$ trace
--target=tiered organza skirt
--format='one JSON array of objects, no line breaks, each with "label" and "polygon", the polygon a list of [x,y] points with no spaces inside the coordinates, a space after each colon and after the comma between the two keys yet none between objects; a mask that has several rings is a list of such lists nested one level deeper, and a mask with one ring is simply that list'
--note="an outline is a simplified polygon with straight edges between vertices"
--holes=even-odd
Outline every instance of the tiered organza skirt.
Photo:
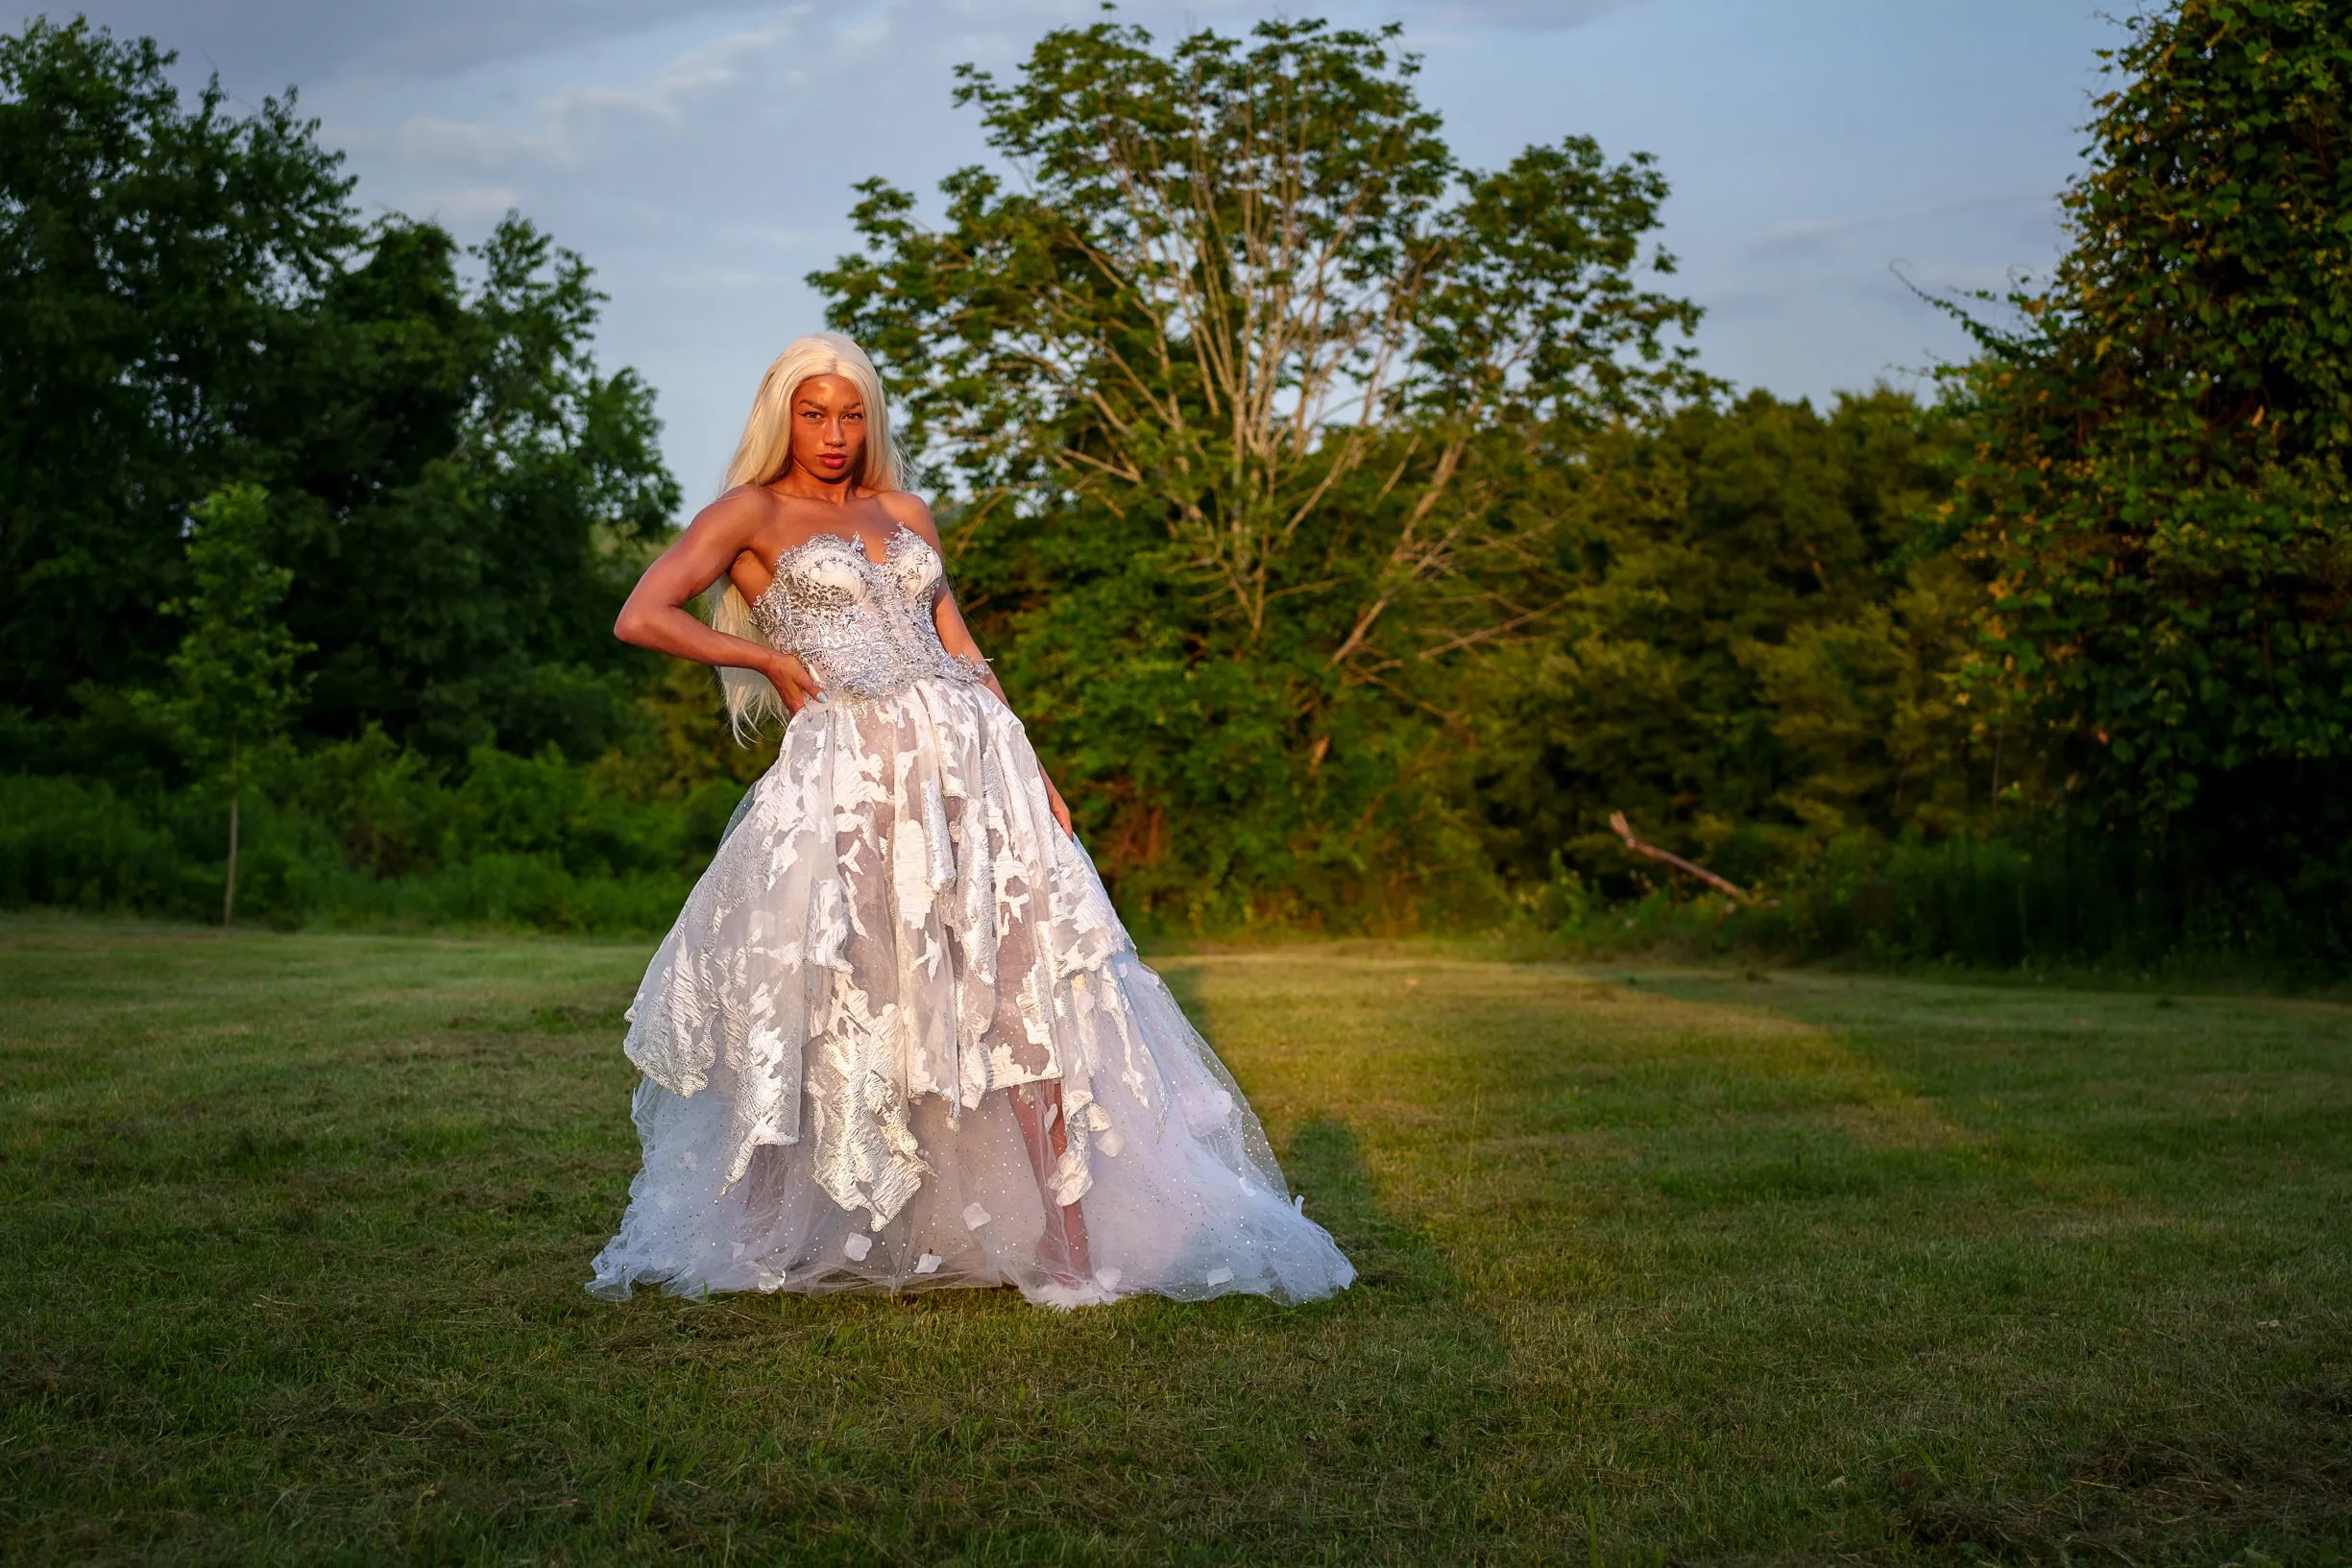
[{"label": "tiered organza skirt", "polygon": [[[784,747],[655,956],[633,1005],[626,1052],[643,1073],[634,1102],[643,1159],[620,1230],[595,1261],[592,1291],[615,1297],[655,1281],[674,1291],[884,1290],[1014,1284],[1033,1300],[1067,1307],[1147,1291],[1189,1300],[1244,1291],[1298,1301],[1345,1288],[1353,1268],[1289,1194],[1259,1123],[1223,1067],[1128,941],[1085,854],[1052,820],[1038,765],[1018,721],[985,688],[927,678],[889,697],[812,704],[788,728]],[[1063,1217],[1082,1215],[1082,1243]]]}]

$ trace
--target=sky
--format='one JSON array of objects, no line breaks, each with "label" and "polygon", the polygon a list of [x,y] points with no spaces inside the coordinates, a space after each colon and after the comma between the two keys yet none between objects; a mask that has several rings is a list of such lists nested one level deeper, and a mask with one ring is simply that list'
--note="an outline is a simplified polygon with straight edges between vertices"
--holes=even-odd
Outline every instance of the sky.
[{"label": "sky", "polygon": [[[90,19],[179,51],[183,84],[216,73],[234,100],[251,105],[294,84],[327,142],[346,152],[363,206],[436,218],[472,241],[512,207],[585,256],[610,297],[596,350],[605,368],[633,365],[657,390],[667,455],[693,506],[714,494],[762,370],[788,339],[822,326],[820,301],[800,279],[856,245],[846,218],[853,183],[874,174],[927,194],[947,172],[986,157],[974,113],[952,107],[953,68],[965,60],[1009,75],[1042,33],[1102,15],[1097,0],[842,0],[827,5],[709,0],[92,0]],[[1530,144],[1588,133],[1612,156],[1653,152],[1673,186],[1661,240],[1682,261],[1674,287],[1707,310],[1697,340],[1704,366],[1738,385],[1820,400],[1882,380],[1903,385],[1967,348],[1957,328],[1912,292],[1988,287],[2049,267],[2059,240],[2056,198],[2079,163],[2100,49],[2118,42],[2117,0],[1334,0],[1327,6],[1141,0],[1117,13],[1165,38],[1204,27],[1237,33],[1264,16],[1320,14],[1347,25],[1398,21],[1425,61],[1419,88],[1465,163],[1491,168]],[[38,11],[0,3],[12,29]]]}]

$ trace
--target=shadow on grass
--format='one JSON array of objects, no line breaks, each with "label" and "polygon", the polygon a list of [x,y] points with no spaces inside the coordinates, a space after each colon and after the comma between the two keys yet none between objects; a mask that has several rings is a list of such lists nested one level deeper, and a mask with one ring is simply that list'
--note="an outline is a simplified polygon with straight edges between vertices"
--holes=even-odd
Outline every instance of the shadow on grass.
[{"label": "shadow on grass", "polygon": [[1496,1526],[1483,1501],[1518,1430],[1508,1348],[1495,1322],[1473,1305],[1467,1283],[1433,1237],[1384,1210],[1353,1130],[1337,1119],[1318,1115],[1299,1128],[1286,1151],[1285,1168],[1310,1217],[1326,1226],[1359,1272],[1351,1288],[1305,1311],[1322,1322],[1317,1342],[1333,1346],[1334,1395],[1350,1456],[1334,1470],[1360,1469],[1363,1487],[1351,1504],[1386,1525],[1367,1541],[1381,1556],[1400,1551],[1418,1560],[1475,1557]]},{"label": "shadow on grass", "polygon": [[[1247,1295],[1193,1305],[1145,1296],[1068,1315],[1038,1311],[1009,1291],[714,1298],[708,1305],[644,1295],[586,1328],[626,1379],[673,1412],[658,1423],[673,1444],[670,1470],[608,1469],[595,1490],[626,1506],[608,1541],[661,1523],[670,1539],[715,1551],[733,1528],[854,1557],[973,1563],[1122,1560],[1325,1562],[1475,1560],[1491,1551],[1497,1523],[1483,1505],[1515,1428],[1505,1342],[1436,1240],[1384,1206],[1354,1128],[1322,1114],[1302,1124],[1281,1151],[1290,1184],[1358,1268],[1357,1282],[1332,1298],[1291,1307]],[[747,1392],[732,1413],[678,1408],[673,1389],[712,1384],[777,1390],[821,1387],[859,1413],[846,1419]],[[727,1432],[794,1433],[755,1459]],[[710,1481],[748,1462],[768,1479],[761,1486]]]},{"label": "shadow on grass", "polygon": [[[1514,1431],[1503,1340],[1433,1239],[1384,1212],[1354,1131],[1321,1116],[1300,1128],[1285,1153],[1295,1188],[1360,1269],[1350,1290],[1295,1308],[1249,1296],[1189,1305],[1147,1296],[1068,1315],[1038,1311],[1008,1291],[938,1291],[898,1300],[871,1295],[716,1297],[709,1306],[643,1295],[588,1326],[589,1337],[662,1415],[639,1426],[667,1439],[668,1467],[653,1472],[608,1453],[594,1490],[621,1513],[597,1539],[624,1543],[654,1532],[695,1550],[716,1550],[731,1530],[848,1558],[983,1564],[1071,1561],[1358,1562],[1475,1560],[1491,1554],[1495,1522],[1481,1506]],[[715,1385],[741,1389],[731,1411],[697,1408],[685,1391]],[[789,1390],[863,1391],[830,1415]],[[745,1437],[765,1431],[774,1441],[754,1455]],[[764,1473],[757,1485],[712,1478]]]},{"label": "shadow on grass", "polygon": [[[18,1332],[0,1357],[0,1563],[75,1561],[1502,1562],[1791,1560],[2223,1562],[2237,1542],[2320,1563],[2352,1497],[2341,1313],[2343,1146],[2308,1120],[2340,1106],[2341,1042],[2295,1017],[2134,1002],[2102,1046],[2073,1001],[1776,978],[1714,1000],[1804,1012],[1840,1042],[1684,1025],[1596,996],[1516,993],[1503,972],[1378,990],[1441,1080],[1403,1115],[1335,1064],[1294,1074],[1284,1170],[1362,1273],[1336,1298],[1293,1308],[1251,1297],[1044,1313],[1009,1291],[598,1303],[579,1289],[638,1163],[610,1011],[642,969],[641,955],[558,943],[465,948],[313,938],[179,944],[141,941],[1,954],[0,1087],[20,1106],[0,1150],[0,1304]],[[1433,1161],[1447,1094],[1466,1086],[1487,1108]],[[1169,977],[1196,1021],[1213,1016],[1182,968]]]},{"label": "shadow on grass", "polygon": [[[1277,1152],[1292,1190],[1358,1270],[1352,1286],[1326,1300],[1289,1310],[1252,1301],[1231,1328],[1244,1334],[1268,1321],[1289,1326],[1293,1362],[1312,1369],[1305,1405],[1323,1439],[1299,1449],[1301,1501],[1317,1500],[1293,1522],[1298,1547],[1312,1540],[1314,1560],[1477,1560],[1492,1554],[1501,1527],[1490,1505],[1503,1459],[1520,1430],[1508,1346],[1496,1322],[1474,1303],[1469,1285],[1437,1240],[1380,1193],[1356,1128],[1330,1111],[1309,1111]],[[1178,965],[1161,976],[1189,1019],[1212,1043],[1220,1037],[1220,1007],[1205,990],[1200,969]]]},{"label": "shadow on grass", "polygon": [[1313,1217],[1331,1232],[1359,1271],[1354,1291],[1399,1301],[1442,1299],[1460,1303],[1465,1285],[1434,1240],[1417,1228],[1383,1212],[1354,1132],[1340,1120],[1318,1114],[1297,1131],[1282,1161],[1294,1191],[1305,1197]]}]

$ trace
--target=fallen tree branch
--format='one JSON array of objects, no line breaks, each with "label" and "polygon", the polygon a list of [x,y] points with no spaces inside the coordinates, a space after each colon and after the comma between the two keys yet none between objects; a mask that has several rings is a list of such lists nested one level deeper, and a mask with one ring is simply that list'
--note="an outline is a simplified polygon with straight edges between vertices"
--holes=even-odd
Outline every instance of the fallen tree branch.
[{"label": "fallen tree branch", "polygon": [[1631,851],[1638,855],[1666,863],[1703,881],[1751,908],[1768,906],[1772,901],[1761,901],[1727,880],[1692,862],[1643,841],[1635,834],[1623,812],[1612,812],[1609,820],[1611,825]]}]

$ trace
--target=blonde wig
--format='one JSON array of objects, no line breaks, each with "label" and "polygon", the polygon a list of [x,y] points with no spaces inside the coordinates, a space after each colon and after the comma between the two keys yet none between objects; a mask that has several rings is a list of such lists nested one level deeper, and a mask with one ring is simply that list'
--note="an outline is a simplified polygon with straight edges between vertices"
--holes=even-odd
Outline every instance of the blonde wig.
[{"label": "blonde wig", "polygon": [[[772,483],[786,471],[790,462],[791,408],[798,387],[812,376],[840,375],[856,386],[863,403],[865,434],[859,469],[849,481],[867,493],[905,489],[904,466],[891,436],[884,389],[871,360],[855,342],[838,333],[819,332],[797,338],[773,361],[764,376],[734,458],[727,470],[723,489]],[[729,722],[740,741],[768,719],[788,716],[779,692],[763,675],[748,669],[722,666],[719,671]],[[718,631],[768,645],[753,619],[749,604],[730,577],[722,576],[708,597],[710,623]]]}]

